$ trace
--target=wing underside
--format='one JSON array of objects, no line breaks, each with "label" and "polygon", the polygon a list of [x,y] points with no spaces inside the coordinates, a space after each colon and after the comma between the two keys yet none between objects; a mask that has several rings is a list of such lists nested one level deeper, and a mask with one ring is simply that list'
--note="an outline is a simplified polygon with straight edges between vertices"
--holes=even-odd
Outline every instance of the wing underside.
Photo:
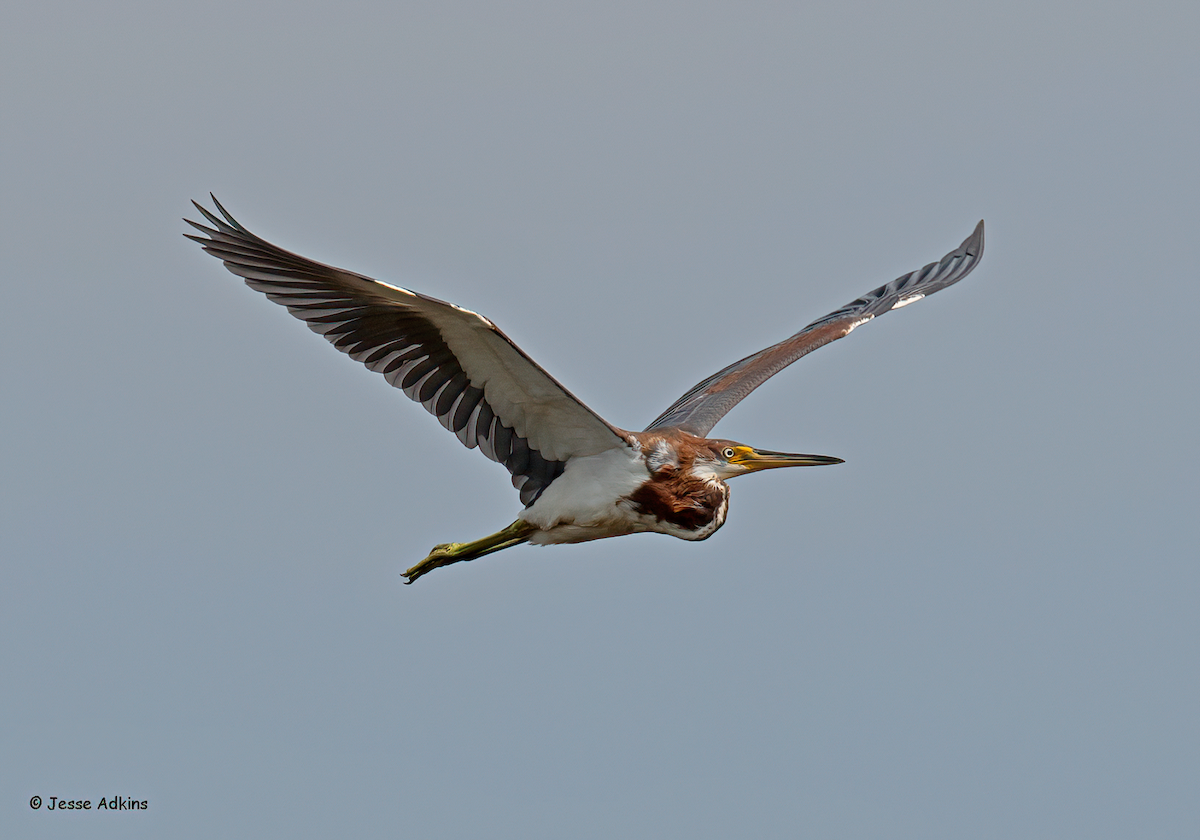
[{"label": "wing underside", "polygon": [[213,197],[221,218],[195,203],[212,227],[186,220],[204,236],[188,235],[250,286],[280,304],[339,349],[377,373],[429,411],[467,447],[476,448],[508,469],[524,504],[530,505],[563,470],[567,459],[629,444],[621,432],[595,414],[520,350],[487,319],[471,311],[360,275],[300,257],[252,234],[230,216]]}]

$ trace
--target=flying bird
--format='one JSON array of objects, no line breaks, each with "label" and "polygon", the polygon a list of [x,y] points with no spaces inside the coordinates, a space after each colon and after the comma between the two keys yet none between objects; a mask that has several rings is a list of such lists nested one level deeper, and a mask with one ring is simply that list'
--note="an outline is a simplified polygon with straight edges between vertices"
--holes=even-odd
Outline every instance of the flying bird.
[{"label": "flying bird", "polygon": [[203,235],[186,234],[253,288],[287,309],[339,349],[424,406],[468,448],[476,448],[508,470],[524,508],[513,523],[491,535],[471,542],[441,544],[403,574],[409,584],[437,567],[470,560],[523,543],[544,544],[572,543],[642,532],[659,532],[687,540],[705,540],[725,523],[729,497],[728,479],[766,469],[843,463],[836,457],[768,451],[730,440],[706,437],[718,421],[763,382],[811,351],[844,336],[878,315],[911,304],[962,279],[978,264],[984,248],[983,221],[961,245],[940,259],[878,288],[810,324],[791,337],[725,367],[692,387],[641,432],[624,430],[606,422],[533,361],[488,319],[473,311],[384,282],[304,258],[261,239],[241,225],[211,196],[220,217],[193,201],[211,227],[184,219]]}]

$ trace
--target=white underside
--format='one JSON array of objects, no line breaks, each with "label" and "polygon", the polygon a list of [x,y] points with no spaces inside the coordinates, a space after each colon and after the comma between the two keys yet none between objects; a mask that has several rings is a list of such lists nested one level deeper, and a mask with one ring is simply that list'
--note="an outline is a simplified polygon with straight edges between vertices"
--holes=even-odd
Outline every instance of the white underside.
[{"label": "white underside", "polygon": [[535,544],[573,543],[638,532],[663,530],[654,517],[637,513],[629,502],[621,501],[651,477],[639,454],[634,448],[620,447],[591,456],[574,458],[568,462],[564,471],[542,494],[533,505],[521,512],[518,518],[538,528],[528,541]]}]

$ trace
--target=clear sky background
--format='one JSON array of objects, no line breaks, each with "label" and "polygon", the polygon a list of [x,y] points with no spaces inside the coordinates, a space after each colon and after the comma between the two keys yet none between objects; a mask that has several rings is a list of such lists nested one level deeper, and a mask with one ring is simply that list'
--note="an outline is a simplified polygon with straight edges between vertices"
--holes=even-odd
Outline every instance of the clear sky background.
[{"label": "clear sky background", "polygon": [[[0,834],[5,837],[834,838],[1194,838],[1200,835],[1200,477],[1196,233],[1200,215],[1200,7],[1193,2],[493,3],[9,3],[0,15],[0,243],[4,320],[0,393]],[[697,380],[883,283],[944,255],[986,218],[987,256],[964,283],[862,328],[776,377],[717,426],[716,433],[766,448],[840,455],[847,464],[735,480],[728,525],[699,545],[652,534],[569,547],[515,549],[403,585],[399,574],[439,542],[478,538],[509,523],[520,506],[503,469],[459,445],[434,419],[243,284],[182,236],[189,201],[213,191],[254,232],[299,252],[480,310],[611,423],[639,429]],[[30,810],[29,797],[147,799],[147,812],[62,813]]]}]

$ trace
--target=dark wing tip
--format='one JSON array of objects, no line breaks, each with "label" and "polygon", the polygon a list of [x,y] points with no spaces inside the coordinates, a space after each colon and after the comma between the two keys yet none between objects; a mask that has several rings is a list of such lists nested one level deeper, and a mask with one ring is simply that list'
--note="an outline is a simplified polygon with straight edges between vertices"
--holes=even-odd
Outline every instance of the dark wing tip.
[{"label": "dark wing tip", "polygon": [[233,228],[242,233],[248,233],[244,227],[237,222],[218,200],[213,193],[210,192],[210,197],[218,210],[222,214],[226,220]]},{"label": "dark wing tip", "polygon": [[984,247],[984,231],[985,229],[984,220],[980,220],[973,232],[963,243],[960,247],[967,254],[978,257],[983,253]]},{"label": "dark wing tip", "polygon": [[[250,234],[241,224],[237,222],[216,198],[214,194],[210,193],[210,197],[219,212],[224,218],[220,218],[198,202],[192,199],[191,202],[198,212],[202,214],[207,221],[215,226],[216,230],[211,232]],[[184,218],[185,222],[203,231],[210,232],[209,229],[203,227],[188,219]]]}]

